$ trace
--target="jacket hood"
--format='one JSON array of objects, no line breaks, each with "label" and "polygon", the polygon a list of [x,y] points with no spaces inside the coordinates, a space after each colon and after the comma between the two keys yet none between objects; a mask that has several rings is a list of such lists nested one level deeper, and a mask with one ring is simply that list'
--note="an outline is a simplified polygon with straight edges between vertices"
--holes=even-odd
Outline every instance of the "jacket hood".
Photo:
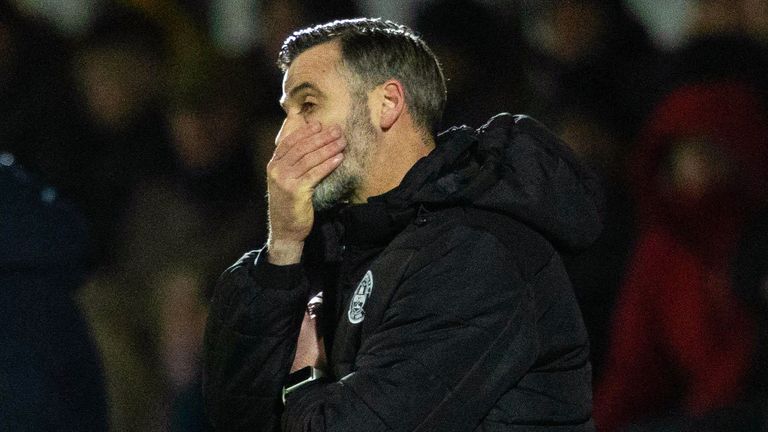
[{"label": "jacket hood", "polygon": [[505,215],[526,224],[544,236],[557,247],[572,250],[582,249],[590,245],[600,234],[603,200],[598,178],[577,162],[575,157],[565,145],[540,123],[527,116],[503,113],[496,116],[476,131],[466,126],[452,128],[438,136],[436,148],[411,169],[399,187],[373,200],[383,200],[391,210],[423,207],[430,209],[451,206],[469,206]]}]

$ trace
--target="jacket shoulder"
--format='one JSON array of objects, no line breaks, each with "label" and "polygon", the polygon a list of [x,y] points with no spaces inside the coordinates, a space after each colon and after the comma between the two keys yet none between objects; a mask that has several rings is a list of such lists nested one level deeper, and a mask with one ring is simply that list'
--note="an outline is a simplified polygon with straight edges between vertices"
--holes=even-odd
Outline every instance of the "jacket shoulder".
[{"label": "jacket shoulder", "polygon": [[506,112],[503,112],[494,116],[482,126],[478,130],[479,133],[484,133],[496,129],[504,129],[518,133],[523,133],[551,141],[556,135],[552,131],[539,121],[527,115],[521,114],[514,115]]},{"label": "jacket shoulder", "polygon": [[529,226],[509,216],[485,210],[474,208],[463,208],[463,224],[472,229],[489,234],[498,240],[509,253],[519,269],[524,280],[528,279],[537,273],[548,264],[555,253],[555,247],[542,235]]},{"label": "jacket shoulder", "polygon": [[[524,280],[536,274],[550,261],[555,250],[551,243],[543,236],[525,224],[502,214],[470,207],[454,207],[431,211],[421,211],[416,220],[392,246],[425,251],[427,256],[438,254],[453,247],[481,247],[486,248],[495,247],[503,250],[503,254],[507,256]],[[497,241],[493,242],[484,241],[478,242],[479,238],[492,239]],[[417,260],[419,253],[413,258]]]}]

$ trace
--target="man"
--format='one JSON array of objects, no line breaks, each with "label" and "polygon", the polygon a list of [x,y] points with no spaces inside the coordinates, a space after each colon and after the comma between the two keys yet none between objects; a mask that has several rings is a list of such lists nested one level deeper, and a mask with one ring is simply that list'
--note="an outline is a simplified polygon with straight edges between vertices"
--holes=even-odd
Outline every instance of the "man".
[{"label": "man", "polygon": [[287,39],[278,59],[285,74],[281,103],[287,114],[268,168],[270,235],[265,249],[249,253],[223,274],[214,294],[206,337],[205,396],[210,416],[219,430],[284,431],[357,431],[592,430],[590,374],[587,339],[576,302],[556,249],[580,247],[590,243],[599,232],[595,180],[580,168],[562,144],[537,123],[524,116],[499,115],[478,131],[456,127],[436,138],[431,134],[445,104],[445,84],[438,62],[424,42],[403,26],[370,18],[335,22],[299,31]]}]

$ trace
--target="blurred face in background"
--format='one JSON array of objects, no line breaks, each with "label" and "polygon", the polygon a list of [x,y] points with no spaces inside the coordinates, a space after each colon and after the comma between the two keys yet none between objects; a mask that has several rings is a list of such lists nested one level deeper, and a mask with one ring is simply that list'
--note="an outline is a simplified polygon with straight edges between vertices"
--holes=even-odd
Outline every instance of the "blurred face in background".
[{"label": "blurred face in background", "polygon": [[593,53],[595,47],[601,43],[601,39],[605,32],[604,19],[604,12],[598,4],[592,1],[576,0],[559,1],[551,12],[551,24],[554,34],[553,54],[562,61],[568,63],[573,63]]},{"label": "blurred face in background", "polygon": [[696,205],[709,198],[730,189],[735,185],[733,171],[727,157],[705,137],[690,137],[676,140],[670,149],[660,176],[662,188],[667,190],[672,199],[677,201],[682,205]]},{"label": "blurred face in background", "polygon": [[130,47],[113,46],[87,48],[76,57],[75,75],[81,92],[92,119],[99,125],[108,129],[119,129],[133,120],[156,95],[159,87],[159,65],[154,61],[137,50]]},{"label": "blurred face in background", "polygon": [[594,0],[564,0],[553,2],[549,2],[537,13],[525,18],[530,20],[531,27],[526,36],[531,39],[530,43],[548,56],[564,64],[575,64],[598,54],[607,43],[605,39],[608,31],[608,15],[604,5]]},{"label": "blurred face in background", "polygon": [[185,107],[174,110],[169,116],[173,147],[184,167],[190,170],[205,170],[228,158],[239,144],[238,139],[243,120],[234,107],[227,104],[223,101],[212,101],[206,107],[198,108]]}]

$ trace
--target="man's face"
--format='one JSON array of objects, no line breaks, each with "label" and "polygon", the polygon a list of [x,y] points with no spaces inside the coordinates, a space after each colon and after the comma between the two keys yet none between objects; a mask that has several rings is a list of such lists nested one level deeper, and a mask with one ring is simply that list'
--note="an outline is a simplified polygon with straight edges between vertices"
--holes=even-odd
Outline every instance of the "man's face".
[{"label": "man's face", "polygon": [[284,76],[281,104],[286,112],[286,117],[276,139],[277,142],[310,121],[319,121],[324,129],[334,125],[341,126],[347,145],[344,151],[345,159],[337,168],[317,185],[313,193],[313,203],[316,210],[326,209],[343,200],[348,199],[356,192],[364,178],[375,146],[376,136],[376,129],[371,121],[367,96],[351,92],[349,80],[343,74],[339,49],[336,43],[325,43],[312,48],[299,55],[293,62]]}]

